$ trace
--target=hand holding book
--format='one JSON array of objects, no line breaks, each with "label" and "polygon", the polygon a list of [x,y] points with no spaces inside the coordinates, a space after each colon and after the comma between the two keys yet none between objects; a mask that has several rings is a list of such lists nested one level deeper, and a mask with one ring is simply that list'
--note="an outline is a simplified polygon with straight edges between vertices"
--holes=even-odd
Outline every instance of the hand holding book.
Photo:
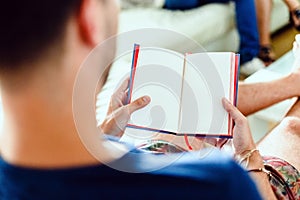
[{"label": "hand holding book", "polygon": [[124,131],[132,113],[144,107],[150,103],[150,97],[148,96],[143,96],[128,104],[127,103],[126,101],[128,97],[128,90],[129,78],[124,81],[112,96],[110,101],[108,110],[107,115],[104,121],[101,125],[100,128],[102,129],[103,133],[114,136],[121,137],[124,133]]},{"label": "hand holding book", "polygon": [[237,156],[246,150],[251,150],[256,148],[256,146],[252,137],[249,125],[246,117],[234,106],[226,99],[224,98],[223,97],[222,102],[224,108],[232,118],[234,122],[233,135],[233,141],[234,151]]},{"label": "hand holding book", "polygon": [[[142,96],[146,94],[146,93],[135,98],[135,100],[132,99],[133,95],[132,95],[134,87],[132,86],[135,84],[134,79],[136,74],[132,74],[131,78],[124,81],[116,91],[111,98],[108,111],[107,116],[101,127],[104,132],[108,134],[121,137],[123,134],[127,124],[130,119],[132,114],[136,111],[143,112],[143,108],[149,107],[150,101],[150,96]],[[224,111],[231,117],[234,122],[235,126],[233,130],[233,143],[236,153],[240,153],[246,149],[251,149],[255,147],[250,131],[246,118],[232,105],[235,101],[234,92],[231,97],[231,102],[222,97],[222,104],[221,103],[221,99],[218,103],[221,105],[223,104]],[[133,70],[138,64],[138,55],[133,55]],[[138,46],[135,47],[135,52],[139,52]],[[177,56],[178,62],[183,57]],[[237,83],[229,81],[229,82],[235,86]],[[150,57],[148,62],[152,62],[152,58]],[[229,78],[232,76],[232,73],[228,74]],[[237,69],[235,65],[234,67],[235,71]],[[177,77],[169,77],[173,79]],[[227,97],[230,92],[228,90]],[[194,58],[191,56],[190,60]]]},{"label": "hand holding book", "polygon": [[[121,137],[125,130],[127,124],[132,113],[148,105],[150,101],[150,98],[146,96],[140,98],[130,104],[126,104],[125,100],[127,97],[128,79],[126,79],[120,87],[116,91],[111,98],[109,109],[105,121],[101,124],[101,128],[105,134]],[[255,146],[250,130],[246,117],[242,115],[242,113],[226,99],[223,97],[222,102],[224,108],[232,118],[234,120],[233,139],[233,143],[236,155],[248,149],[254,149]]]}]

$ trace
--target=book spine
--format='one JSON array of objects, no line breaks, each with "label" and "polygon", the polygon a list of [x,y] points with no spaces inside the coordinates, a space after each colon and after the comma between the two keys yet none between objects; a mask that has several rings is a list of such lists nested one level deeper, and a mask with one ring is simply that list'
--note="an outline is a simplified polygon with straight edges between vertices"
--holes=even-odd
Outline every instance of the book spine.
[{"label": "book spine", "polygon": [[239,89],[238,85],[240,70],[240,54],[236,54],[235,57],[235,74],[236,72],[235,77],[235,94],[234,94],[235,96],[234,105],[237,106],[238,96],[238,87]]},{"label": "book spine", "polygon": [[128,94],[126,102],[128,105],[131,101],[132,93],[132,89],[134,81],[135,75],[138,59],[140,49],[140,45],[138,44],[134,44],[133,56],[132,61],[130,77],[130,81],[128,87]]}]

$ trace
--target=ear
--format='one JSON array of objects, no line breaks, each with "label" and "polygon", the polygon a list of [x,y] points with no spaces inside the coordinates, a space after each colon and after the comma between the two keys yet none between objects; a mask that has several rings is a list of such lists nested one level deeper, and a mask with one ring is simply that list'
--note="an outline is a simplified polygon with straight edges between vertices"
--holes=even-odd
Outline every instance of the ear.
[{"label": "ear", "polygon": [[101,40],[102,35],[101,30],[101,26],[103,26],[103,23],[101,15],[102,11],[101,4],[99,1],[95,0],[82,0],[82,1],[78,15],[78,20],[79,30],[83,41],[88,45],[92,47],[96,46]]}]

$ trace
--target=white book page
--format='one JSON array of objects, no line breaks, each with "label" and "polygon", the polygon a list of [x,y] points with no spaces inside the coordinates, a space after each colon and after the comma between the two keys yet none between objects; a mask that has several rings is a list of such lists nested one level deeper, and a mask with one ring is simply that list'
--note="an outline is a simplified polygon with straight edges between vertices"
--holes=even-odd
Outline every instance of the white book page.
[{"label": "white book page", "polygon": [[180,133],[191,134],[222,135],[228,134],[229,116],[222,106],[221,100],[224,96],[229,99],[230,95],[231,70],[233,59],[235,58],[233,53],[200,53],[196,54],[191,54],[186,56],[186,63],[184,75],[183,94],[182,103],[181,118],[180,128],[179,126]]},{"label": "white book page", "polygon": [[151,101],[149,105],[144,108],[133,113],[130,120],[129,124],[141,127],[142,128],[148,128],[177,133],[178,131],[179,111],[181,90],[184,56],[178,53],[168,50],[157,48],[141,48],[140,51],[132,91],[132,101],[142,96],[147,95],[151,96]]}]

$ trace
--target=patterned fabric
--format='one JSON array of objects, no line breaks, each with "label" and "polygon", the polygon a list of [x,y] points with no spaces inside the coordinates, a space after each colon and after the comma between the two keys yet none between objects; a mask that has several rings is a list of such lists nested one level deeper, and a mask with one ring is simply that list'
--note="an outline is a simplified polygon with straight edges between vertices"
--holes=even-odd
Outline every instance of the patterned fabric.
[{"label": "patterned fabric", "polygon": [[[264,164],[265,168],[270,172],[269,180],[275,195],[276,195],[277,199],[282,200],[300,200],[300,176],[299,171],[287,162],[281,159],[275,157],[267,156],[263,156]],[[159,154],[176,153],[186,151],[186,150],[174,144],[165,141],[159,140],[151,140],[139,146],[139,149],[149,152]]]},{"label": "patterned fabric", "polygon": [[266,169],[271,172],[271,175],[269,179],[273,190],[278,200],[298,199],[300,199],[300,176],[299,171],[290,164],[287,162],[281,159],[274,157],[269,156],[265,156],[263,157],[264,161],[264,164]]},{"label": "patterned fabric", "polygon": [[177,145],[161,140],[150,140],[142,144],[138,147],[139,149],[144,151],[153,153],[158,154],[176,153],[182,152],[186,151],[186,150],[182,148]]}]

